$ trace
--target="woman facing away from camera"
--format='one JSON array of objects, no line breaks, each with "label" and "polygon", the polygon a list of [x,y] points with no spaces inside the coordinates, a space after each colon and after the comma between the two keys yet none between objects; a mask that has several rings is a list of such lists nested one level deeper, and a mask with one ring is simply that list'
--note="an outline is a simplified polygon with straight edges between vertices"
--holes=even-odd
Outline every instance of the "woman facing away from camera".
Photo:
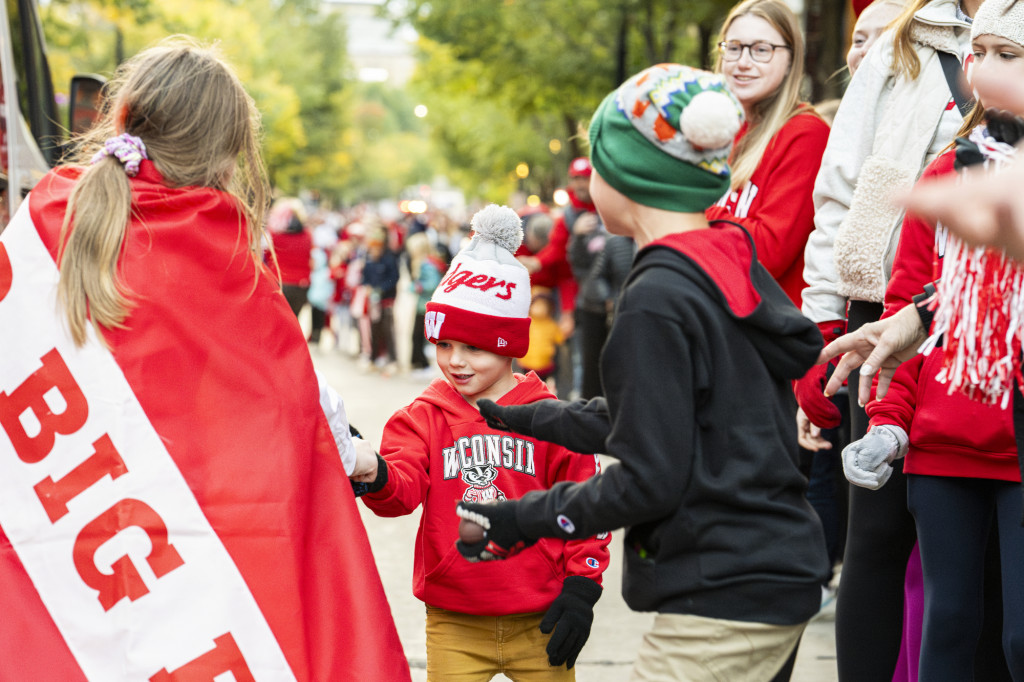
[{"label": "woman facing away from camera", "polygon": [[40,180],[0,239],[0,316],[6,337],[0,363],[0,449],[4,471],[0,478],[0,581],[3,585],[0,654],[6,679],[71,680],[210,679],[230,671],[235,679],[410,680],[410,675],[346,475],[359,473],[341,406],[327,414],[304,337],[262,252],[266,178],[258,144],[259,114],[234,72],[215,52],[181,36],[145,50],[123,64],[110,84],[108,113],[80,143],[76,163],[59,167]]}]

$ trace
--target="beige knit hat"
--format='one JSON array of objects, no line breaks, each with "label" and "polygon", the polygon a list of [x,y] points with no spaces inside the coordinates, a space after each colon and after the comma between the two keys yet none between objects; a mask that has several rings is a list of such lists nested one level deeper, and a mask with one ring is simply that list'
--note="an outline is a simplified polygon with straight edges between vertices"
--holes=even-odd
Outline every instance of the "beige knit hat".
[{"label": "beige knit hat", "polygon": [[1024,46],[1024,0],[985,0],[976,13],[972,23],[971,34],[972,40],[982,35],[992,35],[1004,38],[1018,45]]}]

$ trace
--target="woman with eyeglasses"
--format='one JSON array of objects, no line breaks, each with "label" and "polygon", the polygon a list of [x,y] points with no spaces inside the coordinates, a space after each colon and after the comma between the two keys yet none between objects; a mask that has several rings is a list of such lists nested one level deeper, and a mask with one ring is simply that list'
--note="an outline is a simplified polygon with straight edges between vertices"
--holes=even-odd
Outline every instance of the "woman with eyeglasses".
[{"label": "woman with eyeglasses", "polygon": [[804,43],[798,18],[783,0],[745,0],[732,8],[720,32],[715,70],[722,74],[743,108],[746,120],[736,137],[729,162],[733,173],[730,189],[706,214],[709,220],[724,219],[741,223],[754,239],[758,258],[796,305],[800,306],[804,246],[813,226],[812,189],[829,133],[829,127],[810,105],[800,100],[800,87],[804,72]]},{"label": "woman with eyeglasses", "polygon": [[[903,219],[902,210],[891,200],[895,193],[912,186],[927,164],[950,145],[962,123],[961,106],[966,107],[971,92],[957,85],[970,59],[971,20],[983,0],[910,0],[902,13],[868,51],[851,80],[837,112],[814,191],[815,223],[805,254],[803,313],[819,325],[827,341],[879,318]],[[888,484],[877,491],[853,486],[849,492],[848,534],[836,611],[836,649],[840,682],[893,679],[900,650],[904,610],[904,581],[908,559],[916,540],[914,520],[907,509],[907,480],[898,461]],[[832,405],[823,397],[824,365],[798,382],[797,397],[808,418],[818,426],[830,426],[831,415],[822,405]],[[975,669],[975,679],[1000,680],[1005,674],[997,633],[983,635],[977,661],[988,669]],[[863,439],[868,426],[864,408],[850,400],[850,440]],[[856,387],[857,377],[853,373],[849,384]]]}]

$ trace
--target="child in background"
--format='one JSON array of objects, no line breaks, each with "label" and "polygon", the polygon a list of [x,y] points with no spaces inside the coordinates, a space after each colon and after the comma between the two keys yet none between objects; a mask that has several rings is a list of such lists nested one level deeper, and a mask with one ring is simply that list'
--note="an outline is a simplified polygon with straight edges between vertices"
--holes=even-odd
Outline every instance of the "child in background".
[{"label": "child in background", "polygon": [[554,306],[554,298],[550,289],[534,286],[532,290],[532,299],[529,311],[531,322],[529,336],[529,347],[526,355],[516,361],[520,369],[534,372],[554,392],[554,375],[557,369],[556,360],[559,346],[565,341],[564,336],[558,322],[553,318]]},{"label": "child in background", "polygon": [[423,333],[426,307],[446,268],[432,244],[426,232],[420,231],[408,237],[405,247],[409,257],[409,268],[411,277],[410,288],[417,296],[416,313],[412,331],[412,347],[410,366],[413,371],[429,370],[429,364],[424,349],[424,341]]},{"label": "child in background", "polygon": [[322,332],[325,327],[330,328],[328,317],[329,306],[335,289],[335,282],[332,277],[329,261],[329,255],[338,242],[337,234],[329,229],[322,229],[325,225],[319,225],[312,233],[313,247],[311,253],[310,285],[306,295],[311,308],[311,325],[308,343],[315,348],[319,346]]},{"label": "child in background", "polygon": [[483,398],[517,406],[554,397],[536,376],[513,373],[511,360],[526,353],[529,335],[529,274],[512,256],[522,239],[520,220],[513,210],[492,205],[475,214],[472,223],[477,235],[455,258],[427,306],[425,334],[437,347],[437,363],[443,373],[413,403],[397,412],[386,425],[376,472],[362,501],[379,516],[403,516],[424,505],[416,545],[413,593],[427,604],[426,637],[428,680],[485,680],[501,672],[514,680],[575,680],[573,665],[589,634],[594,605],[601,594],[600,580],[608,561],[608,536],[542,541],[499,566],[463,562],[455,546],[459,522],[453,511],[457,502],[516,499],[530,491],[546,489],[560,481],[584,481],[599,472],[599,460],[532,438],[514,436],[488,427],[475,406]]},{"label": "child in background", "polygon": [[367,249],[362,271],[362,283],[366,297],[365,315],[369,322],[370,342],[370,362],[387,374],[393,373],[397,365],[397,359],[394,334],[393,311],[399,277],[399,269],[397,256],[388,246],[388,235],[383,227],[369,234],[367,241]]}]

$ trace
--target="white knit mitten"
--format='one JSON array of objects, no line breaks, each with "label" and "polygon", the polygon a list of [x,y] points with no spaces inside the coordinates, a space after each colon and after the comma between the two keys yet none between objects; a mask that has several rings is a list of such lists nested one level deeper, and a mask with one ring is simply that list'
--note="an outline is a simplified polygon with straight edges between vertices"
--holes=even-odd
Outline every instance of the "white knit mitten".
[{"label": "white knit mitten", "polygon": [[863,487],[876,490],[886,483],[892,474],[891,462],[905,456],[909,442],[907,434],[901,427],[894,425],[876,425],[863,438],[848,445],[842,452],[844,474],[851,483]]}]

